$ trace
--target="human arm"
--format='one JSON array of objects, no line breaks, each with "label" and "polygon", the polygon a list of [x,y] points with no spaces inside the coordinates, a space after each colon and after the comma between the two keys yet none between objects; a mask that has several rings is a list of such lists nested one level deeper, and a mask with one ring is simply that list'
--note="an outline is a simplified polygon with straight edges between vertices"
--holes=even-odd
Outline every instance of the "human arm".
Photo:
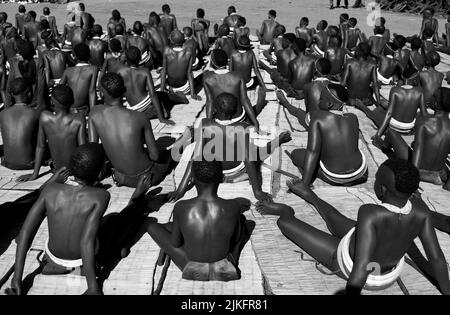
[{"label": "human arm", "polygon": [[206,101],[205,105],[206,109],[206,118],[213,118],[214,109],[213,106],[213,94],[209,85],[204,80],[204,84],[203,84],[205,92],[206,97]]},{"label": "human arm", "polygon": [[86,128],[86,118],[83,116],[81,116],[80,119],[80,125],[78,130],[77,139],[77,145],[80,146],[86,143],[87,139]]},{"label": "human arm", "polygon": [[413,149],[411,162],[418,168],[419,168],[419,164],[422,159],[422,156],[425,152],[424,147],[426,139],[425,136],[427,132],[426,127],[422,124],[416,124],[416,128],[414,141],[414,145]]},{"label": "human arm", "polygon": [[249,98],[247,93],[247,89],[243,79],[241,79],[240,84],[240,98],[241,102],[249,120],[254,127],[256,132],[259,133],[260,129],[259,123],[257,119]]},{"label": "human arm", "polygon": [[258,62],[254,53],[253,54],[253,69],[260,86],[265,90],[267,90],[266,86],[262,77],[260,70],[258,66]]},{"label": "human arm", "polygon": [[178,202],[174,207],[174,212],[172,229],[171,238],[171,243],[175,248],[179,248],[183,246],[184,242],[183,236],[179,224],[180,219],[179,218],[179,211],[185,209],[181,209]]},{"label": "human arm", "polygon": [[149,156],[150,159],[155,162],[159,160],[160,154],[158,147],[156,143],[150,122],[146,118],[144,128],[144,136],[145,142]]},{"label": "human arm", "polygon": [[450,284],[447,264],[446,259],[439,244],[435,230],[430,218],[426,217],[422,230],[419,236],[421,242],[425,251],[430,267],[442,293],[446,295],[450,295]]},{"label": "human arm", "polygon": [[98,69],[94,67],[93,68],[93,72],[90,84],[89,91],[89,101],[90,111],[96,104],[96,90],[98,74]]},{"label": "human arm", "polygon": [[311,184],[313,177],[315,171],[319,162],[319,157],[321,149],[321,145],[322,141],[321,136],[320,124],[318,120],[314,118],[315,113],[312,113],[311,117],[311,121],[309,129],[308,136],[307,150],[304,165],[303,183],[307,186]]},{"label": "human arm", "polygon": [[22,289],[22,280],[25,264],[27,253],[31,246],[33,240],[46,215],[46,211],[45,200],[46,192],[45,189],[30,210],[20,232],[17,242],[15,265],[14,274],[11,283],[12,288],[18,296],[19,295],[23,294]]},{"label": "human arm", "polygon": [[374,65],[372,71],[372,82],[375,95],[377,105],[380,105],[380,88],[378,84],[377,70],[377,66]]},{"label": "human arm", "polygon": [[193,63],[195,62],[195,58],[194,54],[191,54],[189,63],[187,71],[189,72],[187,74],[190,87],[191,98],[194,100],[201,100],[201,97],[197,95],[195,91],[194,76],[192,68]]},{"label": "human arm", "polygon": [[93,112],[91,111],[89,115],[88,122],[89,140],[89,142],[98,143],[99,141],[99,136],[95,125],[93,116]]},{"label": "human arm", "polygon": [[396,94],[394,89],[391,89],[388,108],[384,119],[383,122],[377,132],[375,136],[375,138],[380,138],[384,135],[386,131],[389,126],[393,113],[397,98],[397,94]]},{"label": "human arm", "polygon": [[158,96],[155,90],[152,77],[149,70],[146,73],[147,89],[150,95],[152,102],[152,104],[154,107],[158,118],[161,123],[166,123],[170,124],[169,120],[165,119],[164,113],[161,106]]},{"label": "human arm", "polygon": [[355,233],[355,253],[354,264],[346,286],[346,294],[351,295],[360,294],[366,282],[369,275],[372,270],[368,267],[371,267],[371,261],[376,244],[376,230],[374,226],[372,218],[373,216],[373,209],[366,209],[367,206],[362,206],[359,211],[358,216],[358,221]]},{"label": "human arm", "polygon": [[101,295],[102,293],[96,277],[95,254],[96,239],[102,217],[106,210],[110,199],[109,193],[103,192],[102,198],[97,201],[87,220],[82,233],[80,243],[80,251],[83,264],[83,270],[87,283],[87,290],[83,295]]},{"label": "human arm", "polygon": [[160,89],[163,93],[166,89],[166,83],[167,69],[168,65],[167,60],[166,51],[164,51],[163,58],[163,63],[161,73],[161,85]]}]

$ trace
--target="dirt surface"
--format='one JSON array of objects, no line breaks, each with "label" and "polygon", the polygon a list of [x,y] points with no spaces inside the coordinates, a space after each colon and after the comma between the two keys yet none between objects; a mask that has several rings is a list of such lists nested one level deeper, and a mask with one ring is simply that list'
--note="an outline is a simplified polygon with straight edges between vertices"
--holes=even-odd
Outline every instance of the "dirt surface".
[{"label": "dirt surface", "polygon": [[[369,12],[365,8],[345,10],[341,9],[329,10],[329,0],[276,0],[256,0],[228,1],[211,0],[207,1],[197,0],[173,0],[168,2],[177,18],[179,27],[187,26],[195,15],[196,9],[200,7],[206,11],[206,17],[214,23],[219,23],[226,14],[229,5],[236,6],[238,13],[246,16],[248,26],[252,28],[252,33],[260,27],[261,23],[267,16],[268,10],[275,9],[278,13],[278,20],[287,27],[288,31],[293,31],[298,24],[301,17],[306,16],[310,18],[310,25],[315,26],[320,20],[325,19],[331,24],[337,24],[339,14],[345,12],[358,19],[360,28],[367,34],[371,34],[372,27],[368,26],[366,20]],[[88,11],[95,17],[97,23],[105,26],[113,9],[118,9],[126,19],[128,26],[136,20],[147,21],[150,11],[161,12],[161,6],[168,1],[154,1],[142,0],[134,1],[112,0],[85,0],[84,2]],[[387,26],[394,32],[406,35],[411,35],[419,32],[421,24],[419,16],[387,12],[381,12],[387,21]],[[56,16],[59,27],[62,27],[65,21],[65,11],[66,5],[59,5],[47,3],[40,4],[26,4],[27,10],[35,10],[40,17],[43,7],[48,6]],[[8,13],[10,21],[14,20],[14,15],[17,11],[18,4],[0,4],[0,10]],[[440,31],[444,30],[445,19],[440,19]]]}]

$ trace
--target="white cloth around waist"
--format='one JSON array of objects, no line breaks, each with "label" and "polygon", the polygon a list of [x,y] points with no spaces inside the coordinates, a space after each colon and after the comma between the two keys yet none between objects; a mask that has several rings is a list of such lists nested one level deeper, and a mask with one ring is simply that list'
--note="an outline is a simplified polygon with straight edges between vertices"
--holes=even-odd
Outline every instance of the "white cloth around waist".
[{"label": "white cloth around waist", "polygon": [[178,92],[180,92],[184,94],[189,94],[190,92],[190,86],[189,81],[186,81],[186,82],[183,86],[175,88],[176,87],[171,87],[173,91],[177,93]]},{"label": "white cloth around waist", "polygon": [[378,69],[377,70],[377,77],[380,82],[385,85],[388,85],[392,83],[392,77],[390,78],[386,78],[382,75],[380,73]]},{"label": "white cloth around waist", "polygon": [[412,131],[414,129],[415,125],[416,119],[409,123],[401,122],[392,117],[390,120],[390,127],[394,130],[401,133],[408,133]]},{"label": "white cloth around waist", "polygon": [[346,174],[337,174],[332,172],[328,170],[322,161],[319,161],[321,169],[322,169],[323,173],[331,178],[336,179],[344,180],[346,179],[350,179],[356,177],[356,176],[364,174],[367,169],[367,163],[365,155],[360,151],[360,153],[362,157],[362,163],[359,169],[354,172]]},{"label": "white cloth around waist", "polygon": [[45,244],[45,252],[48,257],[55,263],[58,265],[69,269],[76,268],[83,266],[83,262],[82,259],[72,260],[61,259],[57,257],[52,254],[49,248],[49,240],[47,240]]},{"label": "white cloth around waist", "polygon": [[230,120],[223,120],[215,119],[216,123],[220,124],[218,125],[226,126],[231,125],[235,123],[240,122],[244,120],[246,116],[246,114],[245,110],[242,110],[242,114],[239,116]]},{"label": "white cloth around waist", "polygon": [[243,162],[242,161],[239,165],[233,168],[227,170],[223,170],[223,175],[228,175],[228,176],[240,173],[241,171],[245,169],[245,163]]},{"label": "white cloth around waist", "polygon": [[[406,258],[402,257],[395,268],[391,272],[381,275],[376,275],[370,274],[368,277],[364,288],[368,290],[381,290],[391,286],[400,276],[403,270]],[[350,256],[350,252],[349,250],[351,238],[357,229],[353,228],[344,236],[339,244],[337,252],[337,257],[339,266],[344,276],[348,279],[353,269],[354,262]]]},{"label": "white cloth around waist", "polygon": [[128,102],[128,100],[125,104],[125,105],[128,109],[136,111],[143,112],[148,109],[151,105],[152,104],[152,100],[150,95],[147,96],[147,97],[137,104],[133,106],[131,106]]}]

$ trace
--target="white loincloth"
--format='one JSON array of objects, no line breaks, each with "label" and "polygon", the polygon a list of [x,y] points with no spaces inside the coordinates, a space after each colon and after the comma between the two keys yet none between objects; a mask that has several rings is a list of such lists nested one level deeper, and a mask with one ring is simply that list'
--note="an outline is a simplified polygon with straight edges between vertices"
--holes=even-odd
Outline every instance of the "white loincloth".
[{"label": "white loincloth", "polygon": [[147,63],[151,58],[151,54],[147,51],[143,53],[141,57],[141,62],[140,60],[139,65],[143,65]]},{"label": "white loincloth", "polygon": [[390,85],[392,82],[392,77],[390,78],[386,78],[382,75],[380,73],[378,69],[377,70],[377,77],[380,82],[385,85]]},{"label": "white loincloth", "polygon": [[[396,282],[396,281],[400,276],[403,270],[406,258],[402,257],[395,268],[390,272],[386,274],[380,275],[374,275],[370,274],[368,277],[364,288],[367,290],[382,290],[389,287]],[[354,228],[345,236],[344,236],[339,244],[337,252],[337,257],[340,268],[342,272],[347,279],[349,278],[353,268],[354,263],[350,256],[349,248],[352,235],[354,234],[356,229]]]},{"label": "white loincloth", "polygon": [[241,122],[245,120],[246,114],[245,110],[243,110],[241,115],[237,117],[230,120],[223,120],[215,119],[216,123],[220,124],[218,125],[226,126],[231,125],[237,122]]},{"label": "white loincloth", "polygon": [[183,86],[177,88],[173,87],[171,87],[174,92],[176,93],[180,92],[186,95],[187,95],[191,92],[190,89],[190,85],[188,80]]},{"label": "white loincloth", "polygon": [[134,111],[143,112],[147,110],[152,104],[152,100],[150,95],[149,94],[146,98],[137,104],[133,106],[130,106],[129,102],[128,104],[128,101],[124,104],[127,108]]},{"label": "white loincloth", "polygon": [[320,49],[317,45],[318,44],[313,44],[311,47],[311,48],[313,51],[314,52],[322,57],[326,56],[325,55],[325,52]]},{"label": "white loincloth", "polygon": [[368,168],[367,161],[366,163],[366,158],[362,151],[360,149],[360,151],[362,158],[362,163],[359,169],[354,172],[346,174],[337,174],[332,172],[327,169],[322,161],[319,161],[320,167],[325,177],[334,183],[339,184],[345,184],[350,183],[364,176]]},{"label": "white loincloth", "polygon": [[57,257],[52,254],[49,248],[49,241],[48,239],[45,245],[45,254],[55,263],[60,266],[64,267],[68,269],[78,268],[84,265],[82,259],[73,260],[69,260],[61,259]]},{"label": "white loincloth", "polygon": [[409,133],[414,129],[416,120],[415,118],[412,122],[408,123],[401,122],[393,118],[391,118],[390,123],[390,128],[400,133],[408,134]]},{"label": "white loincloth", "polygon": [[252,77],[248,83],[246,83],[246,87],[248,88],[252,87],[254,83],[254,79]]}]

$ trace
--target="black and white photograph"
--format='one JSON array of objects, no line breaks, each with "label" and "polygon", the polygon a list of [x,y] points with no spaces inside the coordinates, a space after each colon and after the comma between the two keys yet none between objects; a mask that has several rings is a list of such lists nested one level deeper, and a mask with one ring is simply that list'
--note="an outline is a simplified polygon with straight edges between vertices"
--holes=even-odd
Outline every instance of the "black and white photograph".
[{"label": "black and white photograph", "polygon": [[167,310],[203,312],[276,311],[280,304],[299,304],[294,296],[369,295],[449,295],[450,287],[450,1],[444,0],[166,0],[0,1],[0,295],[92,295],[171,296],[170,300],[150,300]]}]

